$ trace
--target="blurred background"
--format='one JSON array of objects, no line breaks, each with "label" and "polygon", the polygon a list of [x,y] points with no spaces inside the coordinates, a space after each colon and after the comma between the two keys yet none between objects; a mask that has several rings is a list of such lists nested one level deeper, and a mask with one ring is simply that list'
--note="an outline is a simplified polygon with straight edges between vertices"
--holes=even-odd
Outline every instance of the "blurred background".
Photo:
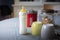
[{"label": "blurred background", "polygon": [[14,0],[0,0],[0,20],[4,20],[5,19],[13,17],[11,15],[11,14],[13,11],[12,3],[13,4],[14,4]]}]

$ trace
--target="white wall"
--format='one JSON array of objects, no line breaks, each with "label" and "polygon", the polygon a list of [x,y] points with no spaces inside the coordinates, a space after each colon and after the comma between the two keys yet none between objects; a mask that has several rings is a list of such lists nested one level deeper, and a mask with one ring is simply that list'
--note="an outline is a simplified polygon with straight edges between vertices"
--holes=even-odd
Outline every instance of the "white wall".
[{"label": "white wall", "polygon": [[[43,9],[43,6],[24,6],[27,9],[27,12],[28,10],[36,10],[39,14],[41,9],[42,10]],[[21,6],[18,5],[17,6],[14,6],[14,17],[18,17],[19,16],[19,13],[21,9]],[[38,11],[39,11],[39,12]]]}]

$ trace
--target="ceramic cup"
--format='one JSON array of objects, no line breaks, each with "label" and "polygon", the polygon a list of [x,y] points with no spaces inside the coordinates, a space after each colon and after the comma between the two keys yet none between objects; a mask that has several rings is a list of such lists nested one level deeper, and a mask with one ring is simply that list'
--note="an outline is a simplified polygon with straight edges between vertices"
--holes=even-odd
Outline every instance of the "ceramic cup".
[{"label": "ceramic cup", "polygon": [[42,26],[42,23],[40,22],[33,22],[32,24],[31,31],[32,35],[40,35]]}]

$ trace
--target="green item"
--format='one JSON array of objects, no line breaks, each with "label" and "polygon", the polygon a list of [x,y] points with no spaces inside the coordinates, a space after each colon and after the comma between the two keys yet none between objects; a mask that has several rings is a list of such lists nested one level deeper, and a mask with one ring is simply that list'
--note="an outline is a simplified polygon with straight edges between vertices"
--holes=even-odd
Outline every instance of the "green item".
[{"label": "green item", "polygon": [[32,24],[31,31],[32,35],[40,35],[42,26],[42,22],[33,22]]}]

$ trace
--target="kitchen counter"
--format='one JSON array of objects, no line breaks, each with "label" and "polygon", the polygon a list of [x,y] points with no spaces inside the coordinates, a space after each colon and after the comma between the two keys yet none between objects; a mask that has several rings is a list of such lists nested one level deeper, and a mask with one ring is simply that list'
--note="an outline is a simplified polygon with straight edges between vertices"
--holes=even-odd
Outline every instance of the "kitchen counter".
[{"label": "kitchen counter", "polygon": [[20,35],[19,32],[19,22],[18,18],[10,18],[12,19],[8,19],[1,21],[0,22],[0,40],[39,40],[40,38],[40,36],[32,36],[31,34],[25,35]]},{"label": "kitchen counter", "polygon": [[[30,34],[24,35],[20,35],[19,32],[19,22],[18,18],[10,18],[12,19],[8,19],[1,21],[0,22],[0,40],[40,40],[40,36],[34,36]],[[59,29],[59,31],[60,31],[60,30]]]},{"label": "kitchen counter", "polygon": [[40,36],[34,36],[30,34],[26,35],[19,35],[17,38],[17,40],[41,40]]}]

